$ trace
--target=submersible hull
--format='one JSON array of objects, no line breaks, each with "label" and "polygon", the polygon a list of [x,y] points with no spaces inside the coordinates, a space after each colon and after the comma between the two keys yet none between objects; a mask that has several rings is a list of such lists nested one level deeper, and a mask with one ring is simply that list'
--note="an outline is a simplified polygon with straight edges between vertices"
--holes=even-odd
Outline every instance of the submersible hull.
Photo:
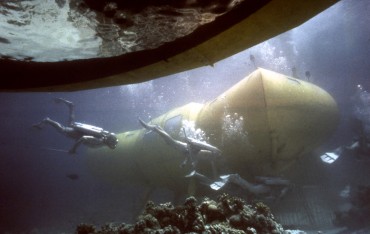
[{"label": "submersible hull", "polygon": [[[325,141],[336,128],[338,121],[338,109],[335,101],[328,93],[316,85],[264,69],[259,68],[215,99],[205,104],[191,103],[172,110],[152,120],[150,124],[157,124],[167,131],[174,139],[184,141],[184,137],[181,131],[184,121],[193,122],[197,128],[203,130],[209,143],[219,148],[222,152],[222,159],[219,165],[228,168],[229,173],[237,173],[246,178],[265,175],[274,175],[289,167],[294,166],[294,162],[299,158],[306,155]],[[184,159],[184,155],[171,148],[158,134],[142,129],[118,134],[119,144],[115,150],[104,148],[96,150],[88,150],[88,165],[94,174],[115,184],[125,185],[129,183],[163,187],[179,191],[185,190],[189,183],[184,176],[189,173],[190,168],[180,166]],[[199,166],[200,172],[207,175],[211,174],[211,165],[203,161]]]}]

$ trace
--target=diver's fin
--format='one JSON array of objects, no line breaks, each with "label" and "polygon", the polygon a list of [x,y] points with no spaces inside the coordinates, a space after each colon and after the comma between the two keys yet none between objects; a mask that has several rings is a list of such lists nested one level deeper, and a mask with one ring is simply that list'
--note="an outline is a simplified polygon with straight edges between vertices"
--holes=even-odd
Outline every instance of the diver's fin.
[{"label": "diver's fin", "polygon": [[339,157],[339,155],[333,152],[328,152],[320,156],[321,160],[326,163],[330,164],[336,161]]},{"label": "diver's fin", "polygon": [[342,147],[339,147],[332,152],[327,152],[320,156],[321,160],[326,163],[331,164],[337,160],[340,156],[341,155],[343,150]]},{"label": "diver's fin", "polygon": [[193,171],[184,177],[190,178],[193,177],[197,179],[200,183],[205,185],[210,186],[210,188],[217,191],[218,190],[222,188],[228,181],[221,178],[223,180],[219,181],[213,181],[204,175],[199,173],[194,170],[195,171]]},{"label": "diver's fin", "polygon": [[225,184],[226,186],[226,181],[217,181],[213,182],[210,186],[212,189],[217,191],[218,190],[224,187]]}]

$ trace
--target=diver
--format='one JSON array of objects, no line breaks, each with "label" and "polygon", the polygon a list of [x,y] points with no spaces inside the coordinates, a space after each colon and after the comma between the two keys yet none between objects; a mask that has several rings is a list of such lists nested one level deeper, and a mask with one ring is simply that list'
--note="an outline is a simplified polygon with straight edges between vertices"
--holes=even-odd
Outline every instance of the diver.
[{"label": "diver", "polygon": [[348,151],[352,151],[357,159],[370,159],[370,93],[365,90],[362,85],[357,85],[355,94],[351,97],[353,104],[353,112],[352,123],[354,131],[356,135],[352,143],[347,146],[341,146],[337,148],[331,152],[324,153],[321,157],[322,161],[330,164],[337,160],[344,152]]},{"label": "diver", "polygon": [[351,98],[354,103],[353,114],[354,119],[353,122],[353,127],[356,134],[357,135],[354,140],[352,144],[347,148],[354,151],[357,158],[370,157],[370,93],[365,90],[362,85],[357,85],[355,95]]},{"label": "diver", "polygon": [[111,132],[106,131],[102,128],[74,121],[75,116],[74,111],[74,104],[67,100],[61,98],[57,98],[53,100],[57,103],[63,103],[68,106],[69,110],[69,116],[68,125],[64,126],[61,124],[47,117],[40,122],[32,126],[38,129],[42,129],[42,125],[47,124],[53,127],[59,132],[67,136],[76,140],[75,144],[72,147],[68,152],[72,154],[76,153],[76,149],[82,144],[94,148],[105,146],[107,146],[112,149],[116,148],[118,140],[115,134]]},{"label": "diver", "polygon": [[151,125],[145,122],[139,118],[140,124],[147,130],[156,132],[158,134],[164,139],[167,144],[173,147],[178,150],[186,156],[184,161],[181,165],[183,168],[186,164],[190,164],[193,170],[195,170],[196,165],[199,159],[210,158],[221,155],[221,151],[218,148],[207,143],[187,136],[185,131],[183,127],[183,129],[185,136],[186,142],[176,140],[169,135],[164,129],[157,125]]},{"label": "diver", "polygon": [[[188,164],[191,164],[193,170],[187,175],[184,177],[192,177],[198,179],[201,184],[208,186],[213,190],[217,191],[223,188],[228,184],[234,184],[245,190],[250,192],[255,195],[266,195],[275,199],[284,196],[288,189],[290,182],[281,178],[265,177],[257,177],[256,179],[258,183],[256,184],[251,183],[241,177],[237,174],[218,175],[214,162],[215,156],[221,155],[221,151],[216,147],[204,142],[188,137],[183,127],[183,129],[185,136],[186,142],[179,141],[172,138],[164,129],[157,125],[151,125],[139,119],[140,124],[147,130],[156,132],[158,134],[165,140],[167,144],[172,146],[187,156],[181,166]],[[208,159],[211,163],[213,176],[216,180],[213,180],[195,170],[196,164],[199,159],[207,160]]]}]

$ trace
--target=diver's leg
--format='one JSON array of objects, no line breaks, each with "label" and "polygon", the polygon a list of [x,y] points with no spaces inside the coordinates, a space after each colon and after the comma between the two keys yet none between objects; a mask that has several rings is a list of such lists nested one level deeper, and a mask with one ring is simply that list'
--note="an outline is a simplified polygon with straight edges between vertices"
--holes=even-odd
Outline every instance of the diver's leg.
[{"label": "diver's leg", "polygon": [[290,190],[291,186],[291,182],[289,180],[281,178],[282,177],[256,177],[256,180],[269,188],[269,197],[275,199],[279,199],[286,195],[286,193]]},{"label": "diver's leg", "polygon": [[194,170],[193,171],[184,177],[189,178],[196,178],[200,183],[208,186],[214,182],[214,181],[211,180],[211,179],[204,175],[199,173]]},{"label": "diver's leg", "polygon": [[289,186],[291,184],[289,180],[281,178],[282,177],[269,177],[257,176],[256,179],[257,181],[266,185],[273,186]]},{"label": "diver's leg", "polygon": [[198,162],[194,161],[193,156],[191,150],[186,151],[188,152],[184,152],[185,158],[181,165],[179,166],[182,168],[186,166],[184,165],[190,164],[190,165],[192,169],[192,170],[196,170],[195,169],[197,163]]},{"label": "diver's leg", "polygon": [[51,118],[46,117],[45,119],[38,123],[33,125],[33,127],[40,129],[41,129],[41,126],[45,124],[48,124],[55,128],[56,130],[62,133],[66,132],[65,131],[65,127],[59,123],[55,121],[50,119]]},{"label": "diver's leg", "polygon": [[51,118],[47,118],[43,120],[43,122],[50,125],[56,129],[58,131],[62,133],[66,132],[65,131],[65,127],[59,123],[55,121],[50,119]]},{"label": "diver's leg", "polygon": [[211,189],[218,190],[228,183],[233,183],[246,190],[256,195],[269,193],[270,189],[266,186],[261,184],[256,185],[249,182],[241,177],[237,174],[231,174],[227,175],[221,176],[220,175],[221,181],[217,181],[210,185]]},{"label": "diver's leg", "polygon": [[164,139],[165,142],[169,145],[175,148],[183,153],[188,153],[188,144],[180,141],[176,140],[173,138],[166,132],[160,127],[158,126],[156,126],[153,130]]},{"label": "diver's leg", "polygon": [[69,110],[69,116],[68,125],[70,126],[74,121],[75,117],[74,108],[74,104],[70,101],[66,100],[62,98],[56,98],[53,100],[57,103],[61,103],[62,102],[68,106]]}]

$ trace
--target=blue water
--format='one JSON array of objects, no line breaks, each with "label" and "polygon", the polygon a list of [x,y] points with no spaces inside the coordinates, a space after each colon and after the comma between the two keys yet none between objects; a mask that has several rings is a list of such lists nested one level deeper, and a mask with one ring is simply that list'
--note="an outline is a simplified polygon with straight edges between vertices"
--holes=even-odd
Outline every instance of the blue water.
[{"label": "blue water", "polygon": [[[346,0],[340,2],[299,27],[217,63],[212,67],[204,67],[140,84],[67,93],[0,93],[0,233],[8,232],[13,233],[72,233],[78,223],[133,222],[133,215],[141,206],[140,196],[146,188],[134,186],[119,188],[113,187],[92,176],[86,167],[85,147],[81,146],[77,155],[73,156],[57,150],[68,150],[74,141],[66,138],[47,125],[42,131],[30,127],[47,116],[65,124],[68,118],[68,109],[63,105],[53,103],[53,98],[60,97],[73,101],[76,105],[76,121],[92,124],[117,133],[136,129],[140,127],[136,117],[150,119],[177,107],[193,101],[201,103],[211,100],[253,71],[255,67],[249,56],[255,56],[255,65],[288,75],[292,75],[291,67],[296,67],[298,77],[306,81],[305,71],[309,71],[311,75],[309,81],[328,91],[338,103],[341,116],[340,124],[334,135],[322,147],[329,150],[351,141],[354,136],[350,121],[353,105],[350,99],[354,92],[357,84],[362,84],[365,90],[370,91],[370,78],[369,74],[370,62],[370,2],[363,0]],[[355,186],[354,181],[366,181],[369,175],[369,164],[362,164],[360,168],[354,163],[339,163],[327,168],[328,183],[339,189],[349,184]],[[161,202],[173,198],[168,191],[160,190],[154,193],[152,199]],[[75,180],[68,178],[67,174],[76,174],[80,177]]]}]

